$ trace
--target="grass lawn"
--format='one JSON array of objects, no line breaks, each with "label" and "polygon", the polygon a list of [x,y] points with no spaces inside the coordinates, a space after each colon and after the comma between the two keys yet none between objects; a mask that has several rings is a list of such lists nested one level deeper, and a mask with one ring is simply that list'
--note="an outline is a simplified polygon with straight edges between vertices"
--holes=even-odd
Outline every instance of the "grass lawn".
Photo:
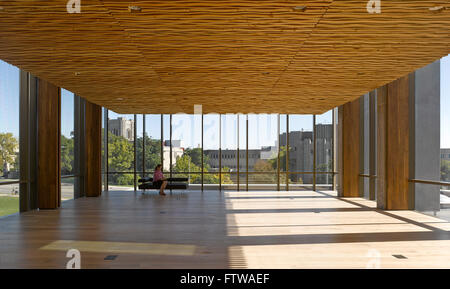
[{"label": "grass lawn", "polygon": [[0,196],[0,217],[2,216],[9,215],[15,213],[17,213],[19,210],[19,198],[17,197],[8,197]]}]

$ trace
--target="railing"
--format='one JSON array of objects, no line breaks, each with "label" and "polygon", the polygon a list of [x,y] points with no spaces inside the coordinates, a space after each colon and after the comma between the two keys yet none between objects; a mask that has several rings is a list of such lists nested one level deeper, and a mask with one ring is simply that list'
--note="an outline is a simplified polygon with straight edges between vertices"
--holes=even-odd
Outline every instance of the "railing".
[{"label": "railing", "polygon": [[[238,172],[242,175],[249,174],[277,174],[277,172],[269,171],[249,171],[247,172]],[[235,171],[229,172],[221,171],[223,172],[215,171],[209,171],[207,172],[203,172],[203,174],[239,174]],[[134,174],[134,172],[130,171],[125,171],[123,172],[107,172],[109,173],[102,172],[103,176],[105,174],[111,175],[120,174]],[[314,174],[313,172],[290,172],[280,171],[280,174]],[[202,174],[202,172],[182,172],[172,171],[173,174]],[[316,172],[315,174],[321,174],[336,175],[339,173],[335,172]],[[153,172],[145,172],[146,176],[147,175],[153,174]],[[143,174],[142,170],[141,172],[137,171],[136,175]],[[171,172],[167,171],[162,172],[168,174]],[[66,176],[69,177],[76,177],[74,176]]]},{"label": "railing", "polygon": [[[417,179],[409,179],[408,182],[414,183],[418,183],[435,185],[446,186],[450,186],[450,182],[438,181],[429,180]],[[360,174],[359,173],[359,177],[370,178],[377,178],[377,176],[376,175]]]},{"label": "railing", "polygon": [[7,185],[16,184],[25,183],[23,182],[22,182],[18,180],[19,181],[12,181],[0,182],[0,185]]},{"label": "railing", "polygon": [[65,175],[61,176],[61,179],[74,178],[78,176],[76,175]]},{"label": "railing", "polygon": [[450,182],[437,181],[429,180],[414,179],[410,179],[409,182],[414,183],[430,184],[432,185],[449,186],[450,186]]},{"label": "railing", "polygon": [[[235,171],[231,172],[218,171],[198,172],[178,172],[172,171],[173,175],[185,174],[186,175],[223,175],[227,174],[233,176],[238,175],[243,176],[237,183],[229,184],[218,183],[216,184],[210,184],[204,183],[194,184],[196,185],[203,186],[201,185],[209,186],[213,185],[221,187],[232,186],[240,186],[238,187],[246,186],[250,187],[264,185],[269,186],[289,186],[296,187],[300,185],[303,186],[316,186],[320,187],[329,186],[333,187],[333,183],[328,183],[324,184],[320,183],[303,184],[291,183],[282,182],[278,183],[277,182],[268,184],[263,182],[259,183],[251,183],[252,181],[250,179],[248,185],[245,175],[249,176],[256,175],[302,175],[306,174],[311,175],[337,175],[337,172],[325,172],[321,171],[311,172],[308,171],[304,172],[266,171],[268,172],[243,171],[239,172]],[[111,171],[107,172],[102,172],[102,175],[120,175],[127,174],[134,175],[136,172],[136,177],[143,175],[150,176],[154,173],[150,172],[135,171],[137,172],[130,171],[114,172]],[[129,186],[135,185],[137,188],[137,181],[132,184],[128,185]],[[170,171],[164,171],[163,174],[170,174]],[[116,185],[109,182],[108,186],[109,185]]]},{"label": "railing", "polygon": [[377,176],[375,175],[361,174],[359,174],[359,177],[372,178],[377,178]]}]

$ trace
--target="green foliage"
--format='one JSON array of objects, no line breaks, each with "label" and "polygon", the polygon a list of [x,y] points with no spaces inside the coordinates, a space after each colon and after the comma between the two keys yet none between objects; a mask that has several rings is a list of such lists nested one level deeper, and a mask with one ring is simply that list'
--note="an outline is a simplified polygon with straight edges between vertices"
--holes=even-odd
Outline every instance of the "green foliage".
[{"label": "green foliage", "polygon": [[[286,164],[287,150],[287,146],[281,146],[280,149],[279,155],[280,163],[280,167],[282,171],[286,169]],[[277,168],[277,162],[278,160],[276,155],[271,159],[270,158],[269,162],[272,166],[272,167],[275,171]]]},{"label": "green foliage", "polygon": [[185,153],[181,157],[177,159],[176,163],[173,167],[173,172],[180,172],[180,174],[176,174],[175,177],[182,177],[189,178],[190,182],[190,183],[197,184],[201,183],[201,175],[199,174],[189,174],[185,172],[201,172],[201,167],[200,167],[193,163],[190,156]]},{"label": "green foliage", "polygon": [[6,167],[6,164],[13,164],[15,161],[16,151],[18,148],[18,142],[16,138],[14,137],[12,133],[0,133],[0,169],[4,174],[4,167]]},{"label": "green foliage", "polygon": [[70,175],[74,173],[73,171],[74,159],[74,139],[72,138],[68,138],[63,135],[61,135],[61,174],[64,175]]},{"label": "green foliage", "polygon": [[229,173],[226,173],[232,171],[227,167],[223,167],[222,170],[222,172],[226,172],[222,174],[221,183],[222,184],[233,184],[233,180],[232,182],[231,177]]},{"label": "green foliage", "polygon": [[254,167],[254,171],[259,172],[276,172],[276,167],[274,168],[270,161],[263,160],[259,160],[255,163]]},{"label": "green foliage", "polygon": [[[115,135],[108,131],[108,166],[110,172],[122,172],[133,171],[134,153],[134,149],[133,144],[126,139],[120,136]],[[134,178],[132,174],[111,174],[109,178],[110,183],[116,185],[134,185]]]},{"label": "green foliage", "polygon": [[[276,157],[268,161],[264,160],[259,160],[255,163],[253,168],[255,172],[266,172],[263,174],[249,174],[249,183],[261,183],[272,184],[277,183],[277,174],[276,167],[277,159]],[[275,162],[275,167],[273,166],[274,164]]]},{"label": "green foliage", "polygon": [[[186,155],[190,157],[193,164],[194,163],[196,166],[201,167],[201,158],[202,152],[201,148],[187,148],[184,153]],[[205,155],[204,158],[205,158],[203,162],[208,163],[209,157]]]},{"label": "green foliage", "polygon": [[145,139],[145,172],[153,172],[156,165],[161,164],[161,140],[157,140],[153,139],[146,135],[143,137],[137,137],[136,151],[137,153],[137,167],[139,171],[142,171],[143,145]]},{"label": "green foliage", "polygon": [[133,145],[126,139],[120,136],[116,136],[110,132],[108,134],[109,139],[108,154],[108,161],[109,171],[114,172],[133,171],[134,152]]},{"label": "green foliage", "polygon": [[15,155],[14,163],[13,164],[11,168],[10,166],[10,171],[14,172],[18,172],[20,167],[20,155],[18,151]]},{"label": "green foliage", "polygon": [[450,181],[450,161],[444,160],[442,160],[441,163],[441,181]]},{"label": "green foliage", "polygon": [[117,175],[113,175],[112,177],[114,181],[114,184],[124,186],[134,185],[134,175],[132,174],[119,174]]}]

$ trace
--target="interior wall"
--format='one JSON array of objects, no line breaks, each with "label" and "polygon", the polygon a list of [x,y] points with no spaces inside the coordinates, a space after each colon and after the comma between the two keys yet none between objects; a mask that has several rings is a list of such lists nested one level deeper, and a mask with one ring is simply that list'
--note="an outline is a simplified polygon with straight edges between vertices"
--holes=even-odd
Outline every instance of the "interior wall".
[{"label": "interior wall", "polygon": [[[440,61],[437,61],[416,71],[414,76],[415,80],[413,100],[414,104],[414,137],[414,149],[413,153],[414,163],[412,170],[414,179],[431,180],[440,181]],[[414,192],[415,209],[421,211],[436,211],[440,209],[440,185],[416,184],[412,184]]]}]

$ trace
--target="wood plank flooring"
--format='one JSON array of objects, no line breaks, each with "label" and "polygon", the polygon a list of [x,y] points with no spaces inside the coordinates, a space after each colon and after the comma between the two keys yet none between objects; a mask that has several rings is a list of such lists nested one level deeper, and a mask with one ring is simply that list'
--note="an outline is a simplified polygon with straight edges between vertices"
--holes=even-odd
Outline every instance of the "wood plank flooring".
[{"label": "wood plank flooring", "polygon": [[[376,211],[374,202],[359,198],[337,199],[334,192],[293,191],[289,192],[228,192],[220,193],[216,191],[177,193],[161,197],[151,192],[106,192],[101,198],[86,198],[63,202],[61,210],[38,211],[15,215],[0,219],[0,268],[64,268],[69,260],[66,256],[67,250],[73,248],[81,251],[81,268],[364,268],[368,267],[391,268],[450,268],[450,222],[412,211]],[[104,260],[109,255],[118,256],[112,260]],[[406,257],[399,260],[398,255]]]}]

